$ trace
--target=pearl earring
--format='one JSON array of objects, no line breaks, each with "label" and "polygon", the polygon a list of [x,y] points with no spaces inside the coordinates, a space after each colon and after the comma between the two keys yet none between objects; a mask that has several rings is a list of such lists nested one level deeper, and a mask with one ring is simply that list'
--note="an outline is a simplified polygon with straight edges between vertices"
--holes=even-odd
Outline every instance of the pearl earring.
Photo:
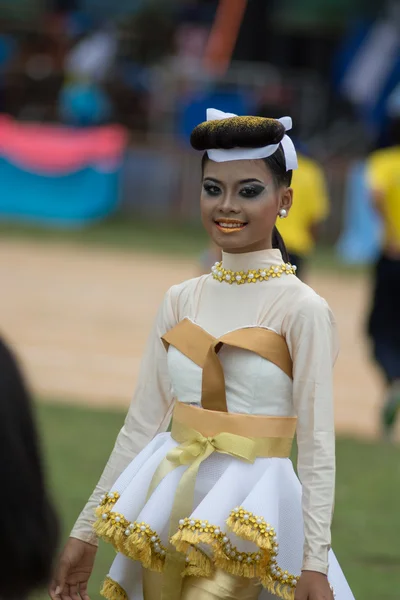
[{"label": "pearl earring", "polygon": [[284,218],[286,218],[288,214],[286,209],[282,208],[283,209],[280,209],[279,213],[279,217],[283,219]]}]

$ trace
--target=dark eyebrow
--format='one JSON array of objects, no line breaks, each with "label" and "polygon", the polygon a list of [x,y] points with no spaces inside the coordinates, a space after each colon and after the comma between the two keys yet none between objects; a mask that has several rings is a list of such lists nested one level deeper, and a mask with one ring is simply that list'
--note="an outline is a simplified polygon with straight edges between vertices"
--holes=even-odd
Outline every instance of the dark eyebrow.
[{"label": "dark eyebrow", "polygon": [[222,185],[222,182],[215,178],[211,177],[205,177],[203,181],[213,181],[215,183]]},{"label": "dark eyebrow", "polygon": [[249,178],[251,179],[246,179],[242,180],[238,183],[243,184],[254,182],[255,182],[259,183],[263,185],[265,184],[261,181],[255,178]]},{"label": "dark eyebrow", "polygon": [[[254,182],[258,183],[262,185],[266,185],[263,182],[255,178],[250,178],[248,179],[241,180],[237,183],[242,184],[244,184]],[[218,184],[222,185],[222,182],[215,178],[211,177],[206,177],[205,176],[204,181],[212,181]]]}]

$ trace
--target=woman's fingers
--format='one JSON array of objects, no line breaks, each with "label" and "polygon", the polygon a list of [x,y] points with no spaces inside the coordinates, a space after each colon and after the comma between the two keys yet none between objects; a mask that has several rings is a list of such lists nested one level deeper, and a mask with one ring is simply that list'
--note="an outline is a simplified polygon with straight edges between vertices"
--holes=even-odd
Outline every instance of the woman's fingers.
[{"label": "woman's fingers", "polygon": [[87,586],[87,582],[83,583],[81,583],[79,587],[80,595],[81,600],[90,600],[90,598],[88,594]]},{"label": "woman's fingers", "polygon": [[61,596],[64,591],[66,579],[70,568],[70,561],[62,558],[59,563],[57,569],[56,573],[50,587],[49,593],[52,600],[59,600]]},{"label": "woman's fingers", "polygon": [[69,586],[69,593],[71,600],[81,600],[81,596],[79,595],[78,586],[79,585],[75,584]]},{"label": "woman's fingers", "polygon": [[69,586],[67,585],[65,585],[63,590],[62,591],[60,596],[58,597],[62,600],[72,600],[72,599],[69,592]]}]

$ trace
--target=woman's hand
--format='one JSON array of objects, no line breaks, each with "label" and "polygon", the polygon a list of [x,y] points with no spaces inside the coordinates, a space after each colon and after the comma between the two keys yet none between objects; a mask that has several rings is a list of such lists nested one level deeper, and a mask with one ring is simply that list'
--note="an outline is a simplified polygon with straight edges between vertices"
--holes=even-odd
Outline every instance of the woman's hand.
[{"label": "woman's hand", "polygon": [[97,551],[97,547],[93,545],[74,538],[69,538],[59,560],[54,577],[49,589],[49,595],[52,600],[90,600],[87,590],[87,586],[93,567]]},{"label": "woman's hand", "polygon": [[327,578],[324,574],[314,571],[303,571],[296,587],[295,600],[333,600],[334,596]]}]

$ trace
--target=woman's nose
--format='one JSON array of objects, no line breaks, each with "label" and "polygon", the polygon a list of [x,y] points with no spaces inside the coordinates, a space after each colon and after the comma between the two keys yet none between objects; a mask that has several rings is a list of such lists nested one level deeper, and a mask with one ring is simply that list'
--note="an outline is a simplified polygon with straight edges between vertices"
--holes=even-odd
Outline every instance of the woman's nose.
[{"label": "woman's nose", "polygon": [[229,193],[226,193],[221,199],[221,201],[218,208],[222,212],[226,214],[231,213],[236,213],[240,212],[240,208],[235,201],[233,195]]}]

